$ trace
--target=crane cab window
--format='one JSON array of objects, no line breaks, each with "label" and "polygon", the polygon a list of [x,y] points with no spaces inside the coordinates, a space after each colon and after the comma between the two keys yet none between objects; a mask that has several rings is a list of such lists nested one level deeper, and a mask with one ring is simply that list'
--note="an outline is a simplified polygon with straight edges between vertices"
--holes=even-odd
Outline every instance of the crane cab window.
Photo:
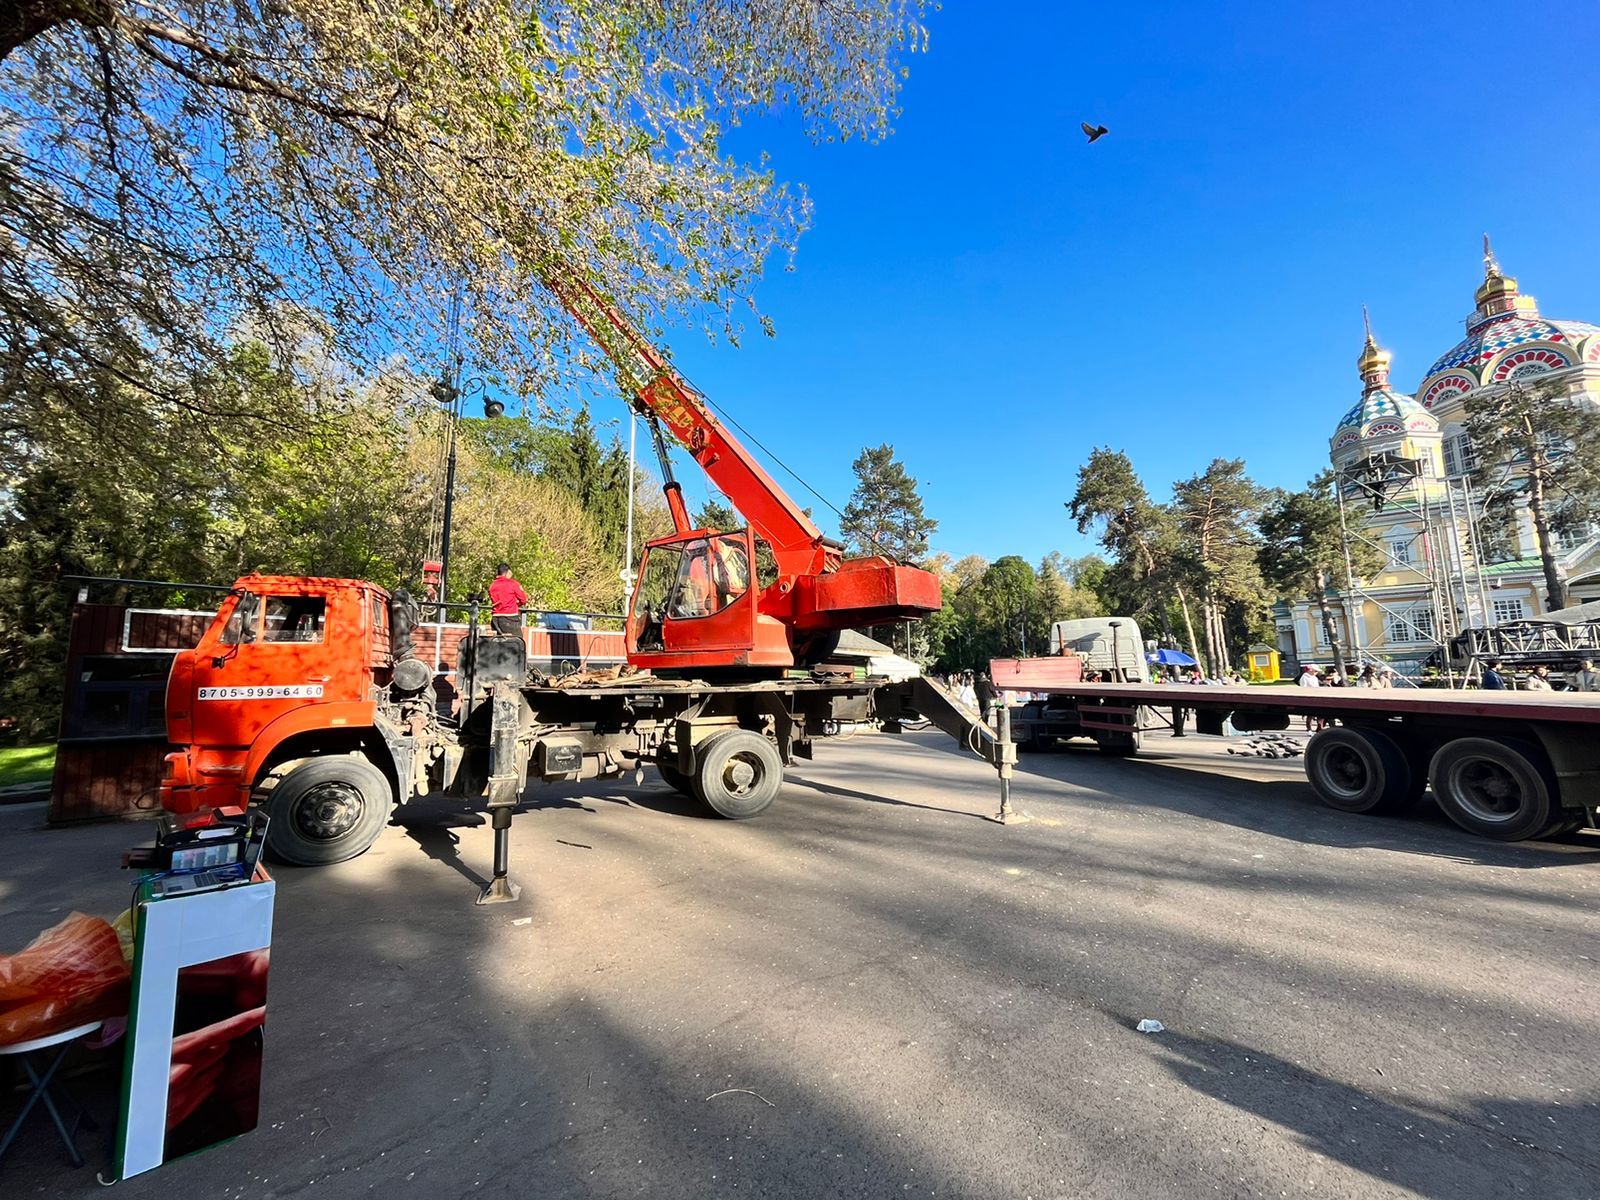
[{"label": "crane cab window", "polygon": [[262,641],[270,643],[320,643],[323,639],[326,599],[319,596],[298,596],[294,597],[265,597]]},{"label": "crane cab window", "polygon": [[633,632],[636,645],[641,650],[659,650],[663,649],[662,626],[675,590],[683,554],[681,547],[673,545],[650,546],[644,560],[633,609]]},{"label": "crane cab window", "polygon": [[750,586],[750,565],[742,537],[721,536],[691,541],[685,545],[681,558],[670,611],[672,618],[690,618],[708,616],[723,610],[742,596]]}]

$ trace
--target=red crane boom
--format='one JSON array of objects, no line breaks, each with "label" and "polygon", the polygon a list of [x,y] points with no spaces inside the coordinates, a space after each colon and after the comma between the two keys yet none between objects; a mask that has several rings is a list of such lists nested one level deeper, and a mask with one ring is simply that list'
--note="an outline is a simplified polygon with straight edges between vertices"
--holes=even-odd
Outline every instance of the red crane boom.
[{"label": "red crane boom", "polygon": [[[614,363],[634,395],[633,408],[651,421],[666,478],[665,490],[676,533],[648,544],[630,607],[628,647],[630,662],[656,670],[704,672],[707,668],[778,669],[811,663],[827,656],[836,641],[826,633],[922,616],[941,607],[939,583],[933,574],[877,557],[848,560],[713,414],[705,401],[612,304],[583,279],[546,277],[551,290]],[[662,426],[684,447],[750,525],[739,535],[694,529],[659,436]],[[759,591],[754,578],[754,537],[770,546],[778,578]]]}]

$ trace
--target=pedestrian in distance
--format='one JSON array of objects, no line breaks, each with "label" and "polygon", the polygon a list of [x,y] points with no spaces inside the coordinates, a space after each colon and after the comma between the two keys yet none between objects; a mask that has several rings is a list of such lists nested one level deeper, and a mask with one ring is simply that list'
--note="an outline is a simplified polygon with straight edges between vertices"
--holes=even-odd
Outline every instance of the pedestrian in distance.
[{"label": "pedestrian in distance", "polygon": [[974,694],[978,709],[986,723],[991,721],[998,692],[986,671],[979,671],[974,684]]},{"label": "pedestrian in distance", "polygon": [[1506,681],[1501,672],[1502,663],[1500,659],[1494,658],[1487,661],[1483,670],[1481,686],[1484,690],[1506,690]]},{"label": "pedestrian in distance", "polygon": [[1378,682],[1378,672],[1375,664],[1369,662],[1362,669],[1355,683],[1357,688],[1376,688],[1382,685]]},{"label": "pedestrian in distance", "polygon": [[970,709],[977,709],[977,699],[974,687],[972,671],[962,672],[956,691],[956,697],[959,703]]},{"label": "pedestrian in distance", "polygon": [[1549,679],[1549,668],[1544,665],[1537,665],[1528,675],[1525,682],[1526,689],[1530,691],[1552,691],[1553,687]]},{"label": "pedestrian in distance", "polygon": [[[1297,686],[1309,688],[1320,688],[1322,684],[1320,668],[1313,664],[1302,664],[1296,682]],[[1305,730],[1310,731],[1323,729],[1323,721],[1308,714],[1303,719]]]},{"label": "pedestrian in distance", "polygon": [[491,603],[491,623],[495,633],[504,636],[519,636],[522,628],[521,608],[527,604],[528,596],[518,581],[513,577],[511,565],[505,561],[497,565],[497,576],[489,587],[489,596]]},{"label": "pedestrian in distance", "polygon": [[1581,692],[1600,692],[1600,672],[1596,671],[1593,661],[1589,659],[1583,659],[1574,679],[1574,690]]}]

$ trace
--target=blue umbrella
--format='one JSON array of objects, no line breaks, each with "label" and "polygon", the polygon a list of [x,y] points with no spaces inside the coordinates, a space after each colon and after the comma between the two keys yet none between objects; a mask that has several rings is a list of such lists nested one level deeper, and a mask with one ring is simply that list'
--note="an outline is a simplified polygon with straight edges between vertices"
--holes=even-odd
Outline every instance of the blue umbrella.
[{"label": "blue umbrella", "polygon": [[1155,665],[1191,666],[1196,665],[1196,659],[1179,650],[1164,648],[1159,648],[1153,653],[1147,654],[1147,661]]}]

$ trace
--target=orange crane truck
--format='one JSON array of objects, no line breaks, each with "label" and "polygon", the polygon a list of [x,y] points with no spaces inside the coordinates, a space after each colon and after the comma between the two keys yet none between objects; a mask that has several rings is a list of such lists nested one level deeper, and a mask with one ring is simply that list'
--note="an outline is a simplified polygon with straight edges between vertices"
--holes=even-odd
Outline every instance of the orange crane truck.
[{"label": "orange crane truck", "polygon": [[[878,556],[847,560],[712,414],[704,399],[586,283],[564,279],[550,286],[617,365],[653,435],[675,531],[646,545],[626,618],[627,675],[549,680],[529,670],[522,640],[474,633],[461,645],[456,671],[457,705],[446,713],[435,699],[432,668],[416,656],[412,636],[418,610],[409,598],[358,580],[255,575],[239,578],[197,646],[176,656],[167,691],[168,754],[161,803],[173,813],[248,802],[269,812],[268,849],[281,860],[306,865],[340,862],[369,848],[398,804],[435,791],[487,798],[496,832],[495,877],[480,901],[514,899],[506,864],[511,813],[528,782],[617,777],[653,765],[669,784],[734,819],[754,817],[774,801],[787,763],[812,755],[814,739],[832,722],[871,722],[895,732],[907,718],[929,719],[997,767],[1004,814],[1015,753],[1009,742],[929,680],[857,679],[828,665],[842,631],[922,616],[941,607],[937,578]],[[668,459],[668,436],[685,448],[749,523],[742,531],[694,529]],[[757,544],[769,547],[776,573],[760,579]]]}]

